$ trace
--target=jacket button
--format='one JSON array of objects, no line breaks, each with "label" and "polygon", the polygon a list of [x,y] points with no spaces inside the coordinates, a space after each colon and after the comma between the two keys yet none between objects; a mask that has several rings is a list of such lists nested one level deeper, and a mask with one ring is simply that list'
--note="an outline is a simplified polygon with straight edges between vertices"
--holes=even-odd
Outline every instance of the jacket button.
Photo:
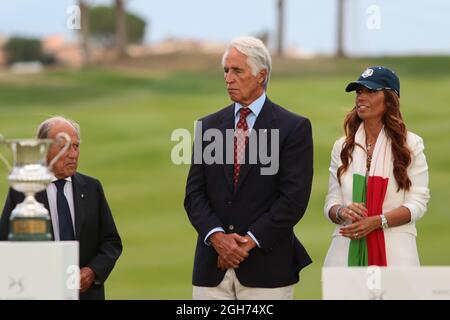
[{"label": "jacket button", "polygon": [[227,203],[228,205],[232,205],[232,201],[227,201]]},{"label": "jacket button", "polygon": [[228,227],[229,231],[233,231],[234,229],[234,225],[231,225]]}]

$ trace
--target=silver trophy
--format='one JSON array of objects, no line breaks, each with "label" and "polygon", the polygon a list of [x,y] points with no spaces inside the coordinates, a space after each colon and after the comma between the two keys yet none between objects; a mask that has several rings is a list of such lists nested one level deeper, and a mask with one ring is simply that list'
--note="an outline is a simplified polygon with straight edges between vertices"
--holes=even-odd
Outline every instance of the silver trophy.
[{"label": "silver trophy", "polygon": [[[53,177],[51,169],[56,162],[70,147],[71,141],[68,134],[61,132],[54,139],[17,139],[5,140],[0,134],[0,144],[7,144],[12,151],[13,159],[13,167],[11,167],[6,159],[0,153],[0,159],[4,161],[10,172],[8,179],[10,186],[14,189],[25,194],[25,199],[22,203],[18,204],[11,214],[10,221],[10,231],[8,239],[12,241],[45,241],[52,240],[52,236],[50,230],[50,216],[48,210],[34,198],[36,193],[45,190],[49,183],[50,184]],[[54,157],[48,166],[46,162],[48,150],[52,143],[62,143],[61,140],[66,140],[59,153]]]}]

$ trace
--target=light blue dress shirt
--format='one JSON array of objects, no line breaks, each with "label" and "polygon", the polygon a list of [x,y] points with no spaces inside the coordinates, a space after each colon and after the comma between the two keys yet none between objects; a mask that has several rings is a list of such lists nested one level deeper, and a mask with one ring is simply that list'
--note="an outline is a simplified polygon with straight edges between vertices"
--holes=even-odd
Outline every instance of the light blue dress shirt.
[{"label": "light blue dress shirt", "polygon": [[[253,128],[256,119],[261,111],[263,106],[266,99],[266,95],[264,92],[261,96],[251,103],[248,107],[251,111],[251,112],[247,117],[246,119],[249,130]],[[240,115],[239,110],[244,107],[239,103],[235,103],[234,109],[235,119],[235,128],[236,128]]]}]

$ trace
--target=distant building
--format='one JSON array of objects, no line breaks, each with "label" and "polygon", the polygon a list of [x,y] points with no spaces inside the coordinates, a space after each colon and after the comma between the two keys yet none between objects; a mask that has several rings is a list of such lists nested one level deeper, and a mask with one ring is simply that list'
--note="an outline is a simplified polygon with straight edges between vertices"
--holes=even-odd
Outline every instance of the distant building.
[{"label": "distant building", "polygon": [[72,67],[76,68],[82,66],[82,53],[80,48],[77,43],[70,43],[66,42],[63,35],[57,34],[59,35],[53,35],[42,39],[42,48],[44,53],[52,55],[59,63]]},{"label": "distant building", "polygon": [[191,52],[214,53],[222,53],[227,49],[227,44],[225,43],[209,41],[204,41],[195,39],[185,38],[168,38],[163,40],[148,47],[146,51],[150,54],[168,54],[180,52],[187,53]]}]

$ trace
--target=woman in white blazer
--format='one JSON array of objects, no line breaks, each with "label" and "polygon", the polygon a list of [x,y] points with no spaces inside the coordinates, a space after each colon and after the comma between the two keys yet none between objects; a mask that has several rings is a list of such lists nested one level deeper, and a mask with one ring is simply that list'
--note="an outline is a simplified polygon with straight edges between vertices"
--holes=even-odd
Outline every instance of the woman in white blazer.
[{"label": "woman in white blazer", "polygon": [[356,91],[355,107],[346,115],[344,123],[345,136],[335,142],[331,156],[329,187],[326,198],[324,212],[327,219],[336,225],[331,244],[325,259],[324,266],[365,266],[369,265],[388,266],[416,266],[420,265],[416,242],[416,231],[415,222],[423,216],[426,211],[429,198],[428,179],[428,168],[425,156],[423,140],[417,135],[406,130],[400,110],[400,84],[397,75],[386,67],[370,67],[365,70],[357,81],[350,83],[346,88],[347,92]]}]

